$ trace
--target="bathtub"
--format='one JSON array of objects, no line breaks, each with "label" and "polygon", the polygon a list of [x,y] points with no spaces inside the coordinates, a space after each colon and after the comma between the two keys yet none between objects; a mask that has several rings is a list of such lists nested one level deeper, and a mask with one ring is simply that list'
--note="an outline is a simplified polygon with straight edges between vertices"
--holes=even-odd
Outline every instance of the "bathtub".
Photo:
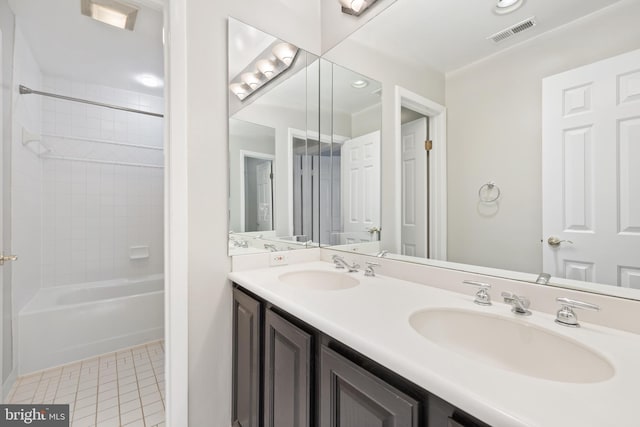
[{"label": "bathtub", "polygon": [[164,334],[164,281],[162,275],[154,275],[140,280],[121,279],[45,288],[40,289],[37,293],[18,314],[18,347],[19,375],[64,364],[162,338]]}]

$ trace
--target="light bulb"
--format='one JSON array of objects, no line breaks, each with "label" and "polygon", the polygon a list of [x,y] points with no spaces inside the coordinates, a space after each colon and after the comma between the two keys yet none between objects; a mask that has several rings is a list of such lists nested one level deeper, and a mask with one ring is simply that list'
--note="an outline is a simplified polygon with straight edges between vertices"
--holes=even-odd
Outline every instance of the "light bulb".
[{"label": "light bulb", "polygon": [[260,85],[261,81],[257,73],[251,72],[247,73],[243,73],[241,76],[241,80],[252,89],[255,89]]},{"label": "light bulb", "polygon": [[229,87],[232,93],[233,93],[241,100],[242,100],[248,96],[249,92],[248,87],[243,83],[234,83],[229,86]]},{"label": "light bulb", "polygon": [[276,66],[273,60],[269,59],[264,59],[257,61],[256,66],[259,72],[263,74],[267,79],[271,79],[275,73]]},{"label": "light bulb", "polygon": [[281,61],[287,66],[291,65],[296,54],[297,54],[298,48],[288,43],[280,43],[273,48],[273,54]]},{"label": "light bulb", "polygon": [[351,3],[351,8],[355,13],[360,12],[363,7],[366,3],[366,1],[364,0],[353,0]]}]

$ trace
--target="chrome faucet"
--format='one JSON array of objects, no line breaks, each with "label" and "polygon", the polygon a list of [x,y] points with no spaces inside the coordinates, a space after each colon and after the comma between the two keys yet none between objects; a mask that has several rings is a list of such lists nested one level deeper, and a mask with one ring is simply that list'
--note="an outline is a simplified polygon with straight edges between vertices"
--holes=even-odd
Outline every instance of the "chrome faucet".
[{"label": "chrome faucet", "polygon": [[364,275],[367,277],[375,277],[375,274],[374,267],[377,267],[381,265],[378,263],[370,262],[366,262],[367,267],[366,268],[364,272]]},{"label": "chrome faucet", "polygon": [[580,327],[578,320],[573,308],[589,309],[597,311],[601,308],[594,304],[567,298],[560,297],[555,299],[561,303],[561,309],[557,313],[557,317],[555,322],[561,325],[571,327]]},{"label": "chrome faucet", "polygon": [[230,238],[231,244],[232,242],[233,247],[240,248],[248,248],[248,244],[247,240],[241,239]]},{"label": "chrome faucet", "polygon": [[551,277],[551,275],[547,273],[540,273],[537,278],[535,282],[536,284],[540,284],[544,285],[548,284],[549,281]]},{"label": "chrome faucet", "polygon": [[387,250],[380,250],[376,255],[376,257],[384,257],[390,252]]},{"label": "chrome faucet", "polygon": [[337,269],[342,269],[347,268],[349,273],[350,272],[357,272],[359,267],[360,267],[358,264],[354,263],[350,266],[341,256],[337,255],[333,255],[332,260],[335,265],[336,270]]},{"label": "chrome faucet", "polygon": [[512,305],[512,312],[518,315],[527,316],[531,315],[531,311],[528,309],[530,305],[530,300],[525,297],[519,296],[510,292],[502,292],[502,297],[504,298],[504,302]]},{"label": "chrome faucet", "polygon": [[277,247],[273,244],[264,244],[264,248],[267,249],[269,249],[270,252],[274,252],[278,251]]},{"label": "chrome faucet", "polygon": [[488,306],[492,305],[491,300],[490,294],[488,293],[488,289],[491,288],[491,285],[487,283],[469,280],[465,280],[462,284],[466,284],[479,287],[480,288],[475,295],[474,303],[479,305]]}]

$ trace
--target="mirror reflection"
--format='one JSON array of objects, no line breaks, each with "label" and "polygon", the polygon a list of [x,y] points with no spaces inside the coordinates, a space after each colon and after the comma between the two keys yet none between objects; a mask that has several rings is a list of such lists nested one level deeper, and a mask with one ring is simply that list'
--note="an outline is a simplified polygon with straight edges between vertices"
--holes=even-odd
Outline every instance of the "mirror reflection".
[{"label": "mirror reflection", "polygon": [[[640,16],[639,2],[610,0],[547,2],[523,2],[519,9],[500,14],[492,1],[434,3],[412,0],[396,2],[325,55],[327,59],[382,81],[383,129],[381,151],[381,237],[378,247],[341,245],[337,248],[507,277],[635,298],[640,287],[640,184],[633,165],[638,163],[640,100],[640,60],[636,50],[640,48],[640,29],[633,17]],[[407,146],[424,150],[415,156]]]},{"label": "mirror reflection", "polygon": [[[229,254],[234,255],[268,251],[288,250],[330,244],[348,244],[377,241],[380,235],[380,170],[381,86],[379,82],[317,57],[234,19],[229,19],[229,145],[230,181]],[[296,53],[282,59],[278,50],[281,45]],[[276,67],[273,75],[264,72],[264,61]]]}]

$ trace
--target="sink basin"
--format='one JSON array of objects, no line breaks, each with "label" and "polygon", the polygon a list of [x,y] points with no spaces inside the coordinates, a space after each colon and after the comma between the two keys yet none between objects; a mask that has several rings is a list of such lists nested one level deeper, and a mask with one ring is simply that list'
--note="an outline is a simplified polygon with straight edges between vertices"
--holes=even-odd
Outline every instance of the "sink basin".
[{"label": "sink basin", "polygon": [[580,343],[542,328],[528,324],[518,320],[468,310],[446,309],[430,309],[414,313],[409,320],[411,326],[421,335],[430,341],[442,347],[494,367],[537,378],[568,383],[591,383],[605,381],[614,375],[614,368],[604,357]]},{"label": "sink basin", "polygon": [[285,273],[278,277],[281,281],[289,285],[310,290],[318,290],[331,291],[347,289],[359,285],[359,280],[344,272],[337,272],[318,270],[301,271]]}]

